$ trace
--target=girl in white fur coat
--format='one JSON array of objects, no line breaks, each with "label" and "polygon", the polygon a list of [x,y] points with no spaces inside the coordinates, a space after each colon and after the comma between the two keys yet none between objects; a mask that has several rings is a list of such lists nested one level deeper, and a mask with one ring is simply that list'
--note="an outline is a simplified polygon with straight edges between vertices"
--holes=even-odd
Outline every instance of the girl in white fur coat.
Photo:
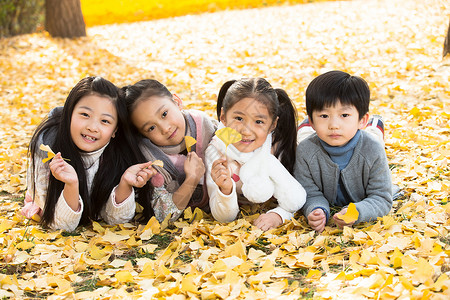
[{"label": "girl in white fur coat", "polygon": [[229,81],[224,84],[219,92],[217,108],[217,114],[222,127],[229,127],[239,132],[242,136],[242,140],[228,146],[216,136],[212,140],[206,151],[207,175],[207,183],[211,212],[216,220],[222,222],[231,222],[238,216],[240,204],[263,203],[273,198],[277,200],[279,206],[261,215],[254,221],[254,225],[261,229],[266,230],[277,227],[293,217],[295,212],[301,208],[305,202],[306,194],[304,189],[292,175],[295,158],[296,142],[296,110],[286,92],[280,89],[274,89],[264,78],[251,78]]}]

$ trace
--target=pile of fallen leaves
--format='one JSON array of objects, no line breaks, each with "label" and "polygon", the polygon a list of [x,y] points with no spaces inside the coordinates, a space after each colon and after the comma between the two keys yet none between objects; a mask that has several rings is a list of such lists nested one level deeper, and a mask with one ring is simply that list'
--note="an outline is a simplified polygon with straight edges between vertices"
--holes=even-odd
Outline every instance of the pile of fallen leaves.
[{"label": "pile of fallen leaves", "polygon": [[[234,299],[296,299],[300,297],[358,299],[448,299],[450,295],[450,207],[448,203],[450,146],[449,141],[450,63],[440,57],[450,14],[448,1],[397,0],[368,0],[319,3],[189,16],[139,23],[93,27],[88,29],[89,37],[74,40],[54,39],[45,34],[33,34],[0,40],[0,187],[2,191],[0,211],[0,296],[15,298],[89,298]],[[371,113],[381,114],[386,120],[386,148],[394,180],[406,194],[395,202],[390,214],[376,221],[340,230],[331,223],[321,235],[314,234],[300,215],[279,228],[264,233],[250,224],[256,216],[253,209],[243,210],[243,216],[234,222],[221,225],[202,212],[188,210],[177,222],[160,224],[153,219],[147,224],[125,224],[114,226],[96,222],[73,233],[45,231],[35,222],[24,219],[20,214],[25,186],[26,154],[28,143],[34,128],[53,106],[62,105],[71,87],[86,75],[101,75],[122,86],[149,77],[158,79],[183,98],[186,107],[200,109],[214,115],[216,95],[223,82],[232,78],[259,76],[267,78],[274,86],[285,88],[297,105],[300,117],[304,117],[304,90],[314,77],[330,69],[340,69],[363,77],[369,82],[372,93]]]}]

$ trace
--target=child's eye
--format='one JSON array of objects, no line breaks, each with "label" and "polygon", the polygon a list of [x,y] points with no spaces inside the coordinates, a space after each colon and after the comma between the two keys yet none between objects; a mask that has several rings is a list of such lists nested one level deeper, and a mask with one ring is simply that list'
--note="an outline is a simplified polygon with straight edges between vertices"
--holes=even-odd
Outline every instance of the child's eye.
[{"label": "child's eye", "polygon": [[236,119],[234,120],[241,121],[243,120],[243,118],[238,116],[234,118]]},{"label": "child's eye", "polygon": [[342,117],[346,118],[347,116],[348,118],[349,114],[345,113],[341,115],[343,116]]},{"label": "child's eye", "polygon": [[162,114],[162,116],[163,118],[167,116],[168,114],[167,110],[166,112],[165,110]]},{"label": "child's eye", "polygon": [[81,112],[80,115],[84,117],[89,117],[89,114],[84,112]]},{"label": "child's eye", "polygon": [[320,118],[328,118],[328,115],[324,114],[319,115]]},{"label": "child's eye", "polygon": [[110,124],[112,123],[108,120],[104,119],[103,121],[102,119],[102,123],[106,124]]},{"label": "child's eye", "polygon": [[256,120],[256,124],[264,124],[264,121],[260,120]]},{"label": "child's eye", "polygon": [[152,126],[148,128],[147,131],[148,132],[150,132],[154,130],[155,128],[155,126]]}]

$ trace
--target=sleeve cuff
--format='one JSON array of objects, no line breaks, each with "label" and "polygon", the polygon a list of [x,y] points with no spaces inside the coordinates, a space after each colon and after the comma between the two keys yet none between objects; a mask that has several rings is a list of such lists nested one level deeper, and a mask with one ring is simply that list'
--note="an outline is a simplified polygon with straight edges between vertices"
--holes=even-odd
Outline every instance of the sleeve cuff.
[{"label": "sleeve cuff", "polygon": [[131,193],[124,201],[119,204],[116,203],[115,197],[115,193],[117,185],[112,191],[104,209],[101,214],[103,218],[107,223],[111,225],[129,222],[134,216],[136,207],[135,197],[134,188]]},{"label": "sleeve cuff", "polygon": [[[217,185],[217,193],[219,197],[218,198],[222,200],[223,198],[226,201],[230,199],[237,198],[236,187],[234,180],[232,183],[233,184],[232,191],[229,195],[225,195],[225,194],[221,192],[220,188]],[[222,202],[221,200],[220,202]]]},{"label": "sleeve cuff", "polygon": [[111,193],[111,202],[114,208],[121,208],[124,206],[129,205],[129,202],[134,202],[135,198],[135,194],[134,189],[133,187],[132,190],[130,194],[125,200],[120,203],[117,203],[116,200],[116,196],[115,192],[117,188],[117,187],[118,186],[114,187]]},{"label": "sleeve cuff", "polygon": [[268,211],[267,213],[272,212],[276,213],[282,218],[283,222],[283,223],[292,219],[294,215],[293,213],[287,211],[280,207],[277,207],[273,209]]},{"label": "sleeve cuff", "polygon": [[51,226],[50,226],[53,230],[57,230],[62,229],[66,231],[74,231],[78,225],[80,221],[84,207],[81,197],[79,197],[79,201],[80,207],[78,211],[74,211],[67,203],[63,195],[62,191],[55,208],[55,213],[54,220]]},{"label": "sleeve cuff", "polygon": [[237,199],[236,187],[234,181],[232,191],[229,195],[223,194],[217,186],[216,193],[213,197],[210,198],[210,204],[211,212],[213,216],[217,221],[222,222],[229,222],[234,221],[239,212],[239,205]]}]

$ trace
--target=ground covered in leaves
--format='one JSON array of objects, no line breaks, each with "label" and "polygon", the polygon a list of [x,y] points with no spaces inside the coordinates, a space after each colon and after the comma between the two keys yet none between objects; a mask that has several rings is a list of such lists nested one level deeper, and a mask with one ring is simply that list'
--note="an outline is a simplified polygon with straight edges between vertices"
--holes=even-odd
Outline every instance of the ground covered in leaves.
[{"label": "ground covered in leaves", "polygon": [[[239,11],[230,11],[136,23],[88,28],[89,37],[74,40],[54,39],[43,33],[27,35],[0,40],[0,187],[2,191],[0,210],[0,298],[111,298],[275,299],[319,298],[366,299],[446,299],[450,298],[449,175],[448,158],[450,154],[449,133],[450,63],[440,58],[450,12],[449,2],[433,0],[368,0],[360,1],[330,2]],[[114,227],[96,223],[72,233],[48,231],[20,216],[25,179],[27,145],[34,128],[52,107],[62,104],[71,87],[86,75],[101,75],[122,86],[150,76],[158,79],[183,98],[186,107],[204,110],[213,115],[216,95],[223,82],[233,78],[256,76],[266,77],[274,86],[284,88],[298,105],[300,118],[304,117],[304,90],[314,77],[330,69],[340,69],[364,77],[370,84],[372,95],[371,112],[383,115],[386,121],[386,149],[392,168],[393,179],[405,192],[404,197],[394,203],[393,212],[375,222],[341,230],[330,224],[320,236],[311,231],[301,216],[277,229],[263,232],[252,226],[253,211],[244,211],[245,217],[228,224],[220,224],[200,212],[187,211],[176,223],[125,224]]]}]

